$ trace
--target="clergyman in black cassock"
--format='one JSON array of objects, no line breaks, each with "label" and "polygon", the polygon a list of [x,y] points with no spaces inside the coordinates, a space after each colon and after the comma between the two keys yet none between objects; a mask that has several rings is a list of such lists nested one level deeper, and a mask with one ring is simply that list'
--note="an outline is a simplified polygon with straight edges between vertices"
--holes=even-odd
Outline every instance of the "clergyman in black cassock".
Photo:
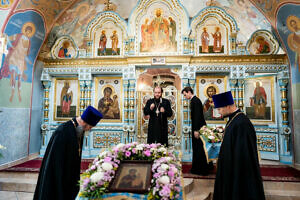
[{"label": "clergyman in black cassock", "polygon": [[168,146],[168,122],[167,118],[172,116],[172,111],[170,103],[168,99],[162,98],[162,91],[163,91],[161,87],[155,87],[154,90],[154,98],[149,99],[146,104],[144,108],[144,115],[149,115],[148,134],[147,138],[147,142],[148,144],[155,143],[160,143],[166,146]]},{"label": "clergyman in black cassock", "polygon": [[34,200],[74,200],[79,192],[80,168],[82,148],[84,131],[87,131],[97,124],[102,117],[102,114],[90,105],[84,112],[81,117],[74,118],[58,126],[58,127],[54,132],[48,144],[42,163],[34,195]]},{"label": "clergyman in black cassock", "polygon": [[191,113],[192,129],[192,148],[193,152],[192,159],[192,164],[191,173],[201,175],[208,175],[210,169],[210,165],[208,163],[207,157],[204,149],[204,145],[199,135],[199,130],[200,130],[202,126],[206,125],[203,112],[203,106],[201,101],[198,97],[193,94],[193,89],[190,87],[185,87],[182,91],[182,93],[186,99],[190,99],[190,109]]},{"label": "clergyman in black cassock", "polygon": [[223,117],[229,117],[229,120],[226,125],[225,131],[218,158],[216,179],[215,182],[213,200],[265,200],[265,198],[262,180],[260,172],[259,162],[257,148],[256,133],[253,125],[247,116],[236,107],[233,100],[231,91],[212,96],[215,107]]}]

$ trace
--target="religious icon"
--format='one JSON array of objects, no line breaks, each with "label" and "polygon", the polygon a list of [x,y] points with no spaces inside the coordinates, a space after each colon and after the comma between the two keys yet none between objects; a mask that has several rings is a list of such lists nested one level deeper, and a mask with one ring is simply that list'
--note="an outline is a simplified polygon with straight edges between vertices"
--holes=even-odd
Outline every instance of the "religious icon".
[{"label": "religious icon", "polygon": [[147,192],[150,187],[151,177],[151,169],[152,163],[148,161],[122,161],[119,166],[115,177],[112,181],[112,183],[109,188],[109,191],[116,192],[126,192],[143,193]]},{"label": "religious icon", "polygon": [[259,36],[255,39],[255,40],[258,45],[256,48],[255,53],[258,54],[265,54],[270,53],[270,44],[263,38],[265,37]]},{"label": "religious icon", "polygon": [[222,44],[221,41],[222,35],[220,31],[220,29],[221,28],[217,27],[216,26],[215,31],[216,32],[212,33],[213,40],[214,38],[213,48],[213,52],[221,52],[222,48]]},{"label": "religious icon", "polygon": [[[29,60],[28,56],[30,52],[31,43],[31,39],[35,33],[36,29],[35,25],[31,22],[26,22],[22,27],[22,32],[20,33],[9,36],[5,36],[8,44],[9,44],[8,53],[5,57],[0,73],[0,81],[2,77],[7,77],[10,75],[11,94],[8,102],[12,102],[14,97],[15,92],[15,88],[17,88],[18,94],[18,99],[20,103],[22,101],[21,94],[21,84],[22,80],[27,81],[27,76],[25,72],[29,63],[31,65],[33,62]],[[18,84],[16,84],[18,80]]]},{"label": "religious icon", "polygon": [[154,18],[150,21],[149,18],[145,18],[142,25],[141,26],[141,39],[140,48],[141,52],[151,52],[156,51],[163,52],[172,51],[176,51],[176,44],[177,46],[176,37],[176,21],[170,15],[168,18],[163,16],[163,11],[161,8],[157,8],[156,10],[155,8],[155,14]]},{"label": "religious icon", "polygon": [[273,122],[275,121],[274,98],[274,80],[275,80],[273,76],[265,76],[264,78],[258,77],[249,78],[245,79],[245,91],[244,95],[245,103],[245,112],[248,117],[256,123],[260,123]]},{"label": "religious icon", "polygon": [[227,30],[226,29],[223,25],[215,23],[214,19],[208,19],[205,23],[196,30],[197,36],[197,42],[198,50],[199,54],[217,54],[224,53],[224,45],[228,42],[224,40],[227,38],[223,36],[226,35]]},{"label": "religious icon", "polygon": [[277,50],[278,52],[279,45],[277,41],[271,32],[264,30],[259,30],[252,34],[252,35],[248,42],[247,41],[246,47],[247,51],[252,55],[266,54],[270,55],[271,54],[276,54]]},{"label": "religious icon", "polygon": [[257,81],[256,84],[256,86],[253,92],[253,97],[250,97],[250,106],[253,106],[254,108],[254,118],[260,118],[264,119],[266,116],[266,112],[267,96],[264,87],[261,86],[259,81]]},{"label": "religious icon", "polygon": [[112,50],[112,55],[118,55],[118,41],[119,43],[118,38],[117,31],[115,30],[114,29],[113,33],[110,38],[111,38]]},{"label": "religious icon", "polygon": [[64,85],[61,92],[60,99],[61,104],[60,102],[61,109],[62,115],[62,116],[67,115],[71,114],[70,113],[70,109],[73,99],[73,93],[70,89],[70,82],[65,80]]},{"label": "religious icon", "polygon": [[105,86],[104,90],[103,91],[103,97],[99,100],[98,105],[98,109],[103,115],[103,119],[120,119],[120,112],[118,100],[118,95],[116,94],[112,94],[113,90],[111,86]]},{"label": "religious icon", "polygon": [[225,121],[214,106],[214,102],[213,101],[212,96],[219,93],[225,92],[226,90],[227,79],[226,76],[197,76],[197,95],[201,101],[203,105],[203,112],[205,120],[209,123],[224,123]]},{"label": "religious icon", "polygon": [[296,63],[295,64],[297,67],[297,64],[300,72],[300,18],[299,18],[296,16],[291,15],[286,19],[288,29],[293,33],[290,33],[287,40],[288,44],[288,46],[291,50],[295,52]]},{"label": "religious icon", "polygon": [[59,78],[55,79],[55,97],[54,116],[54,120],[64,121],[76,116],[79,109],[79,100],[78,96],[79,92],[79,87],[78,80],[74,78]]},{"label": "religious icon", "polygon": [[106,55],[106,45],[107,41],[106,32],[105,30],[102,30],[99,43],[98,55]]},{"label": "religious icon", "polygon": [[219,90],[218,86],[213,84],[210,84],[204,91],[207,98],[204,102],[203,105],[203,109],[205,120],[214,120],[221,119],[221,117],[219,113],[218,113],[214,107],[214,103],[212,97],[214,95],[220,92],[216,92]]},{"label": "religious icon", "polygon": [[70,43],[69,41],[65,41],[62,43],[62,47],[59,49],[58,56],[60,58],[70,58],[71,56],[71,55],[68,48],[70,47]]},{"label": "religious icon", "polygon": [[103,120],[105,121],[114,122],[121,121],[122,114],[121,109],[122,92],[121,85],[122,82],[120,77],[98,77],[95,79],[96,89],[96,95],[97,95],[95,99],[96,100],[95,104],[98,109],[103,115]]},{"label": "religious icon", "polygon": [[206,29],[204,26],[203,31],[201,35],[201,41],[202,47],[201,52],[204,53],[208,53],[209,51],[209,35],[207,31],[207,27]]}]

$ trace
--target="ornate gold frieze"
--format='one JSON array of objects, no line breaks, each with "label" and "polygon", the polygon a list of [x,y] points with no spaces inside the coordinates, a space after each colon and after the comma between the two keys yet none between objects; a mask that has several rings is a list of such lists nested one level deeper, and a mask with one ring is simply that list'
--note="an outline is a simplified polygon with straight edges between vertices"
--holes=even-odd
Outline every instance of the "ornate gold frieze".
[{"label": "ornate gold frieze", "polygon": [[108,148],[112,145],[116,145],[121,142],[120,138],[120,133],[116,132],[112,133],[113,132],[100,133],[102,132],[94,132],[93,135],[94,144],[93,145],[94,148]]},{"label": "ornate gold frieze", "polygon": [[[185,56],[165,56],[166,65],[174,64],[178,63],[183,64],[220,64],[257,64],[261,65],[268,64],[279,64],[288,65],[287,55],[240,55],[238,56]],[[152,56],[139,57],[117,58],[102,58],[94,59],[96,58],[84,59],[68,59],[63,60],[45,59],[43,61],[46,68],[56,68],[67,67],[69,66],[73,68],[82,67],[89,67],[102,66],[100,67],[109,66],[120,66],[137,65],[141,64],[146,65],[151,65],[152,60]]]}]

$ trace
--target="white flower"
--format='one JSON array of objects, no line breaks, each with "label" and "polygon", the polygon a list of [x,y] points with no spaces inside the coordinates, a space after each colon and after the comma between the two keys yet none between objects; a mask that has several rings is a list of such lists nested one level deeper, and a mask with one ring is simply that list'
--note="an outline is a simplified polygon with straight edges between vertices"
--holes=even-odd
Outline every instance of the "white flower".
[{"label": "white flower", "polygon": [[167,151],[166,148],[162,147],[157,150],[160,152],[166,153],[165,152]]},{"label": "white flower", "polygon": [[100,153],[100,157],[105,157],[107,155],[108,151],[104,151]]},{"label": "white flower", "polygon": [[116,147],[116,148],[120,149],[126,145],[122,143],[119,143]]},{"label": "white flower", "polygon": [[144,144],[140,144],[136,146],[136,149],[139,150],[143,150],[144,148]]},{"label": "white flower", "polygon": [[95,173],[91,175],[90,180],[91,178],[91,182],[95,182],[95,183],[99,181],[103,178],[104,174],[103,172],[95,172]]},{"label": "white flower", "polygon": [[104,172],[103,168],[100,166],[97,167],[97,172]]},{"label": "white flower", "polygon": [[165,185],[170,183],[170,178],[167,176],[163,176],[161,177],[160,177],[158,181],[163,184],[165,184]]},{"label": "white flower", "polygon": [[165,160],[168,162],[172,160],[172,158],[170,157],[165,157]]},{"label": "white flower", "polygon": [[109,163],[106,162],[101,165],[104,170],[107,171],[114,169],[113,168],[113,166]]},{"label": "white flower", "polygon": [[165,171],[170,167],[166,164],[163,164],[160,166],[163,171]]},{"label": "white flower", "polygon": [[6,147],[5,147],[0,144],[0,149],[6,149]]},{"label": "white flower", "polygon": [[209,139],[214,140],[216,138],[213,136],[208,136]]}]

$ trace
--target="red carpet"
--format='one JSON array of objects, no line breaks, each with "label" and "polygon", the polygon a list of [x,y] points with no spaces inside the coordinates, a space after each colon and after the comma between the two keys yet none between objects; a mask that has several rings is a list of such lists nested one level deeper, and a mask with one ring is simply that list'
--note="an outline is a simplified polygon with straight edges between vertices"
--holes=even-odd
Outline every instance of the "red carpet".
[{"label": "red carpet", "polygon": [[[261,165],[260,168],[262,177],[264,181],[268,181],[287,182],[300,182],[300,171],[294,168],[287,165]],[[208,176],[202,176],[189,173],[189,172],[191,168],[191,163],[182,163],[182,167],[183,177],[186,178],[195,178],[195,179],[199,178],[210,179],[214,179],[215,177],[216,171],[216,167],[214,167],[214,168]]]},{"label": "red carpet", "polygon": [[[0,171],[1,172],[39,172],[39,168],[40,168],[42,162],[42,158],[36,158],[36,159],[25,162],[21,164],[17,165],[1,170]],[[89,165],[93,160],[94,159],[82,159],[81,164],[81,172],[83,172],[87,169]]]},{"label": "red carpet", "polygon": [[[261,165],[261,173],[264,181],[290,182],[300,182],[300,171],[296,169],[286,165]],[[42,160],[41,158],[36,158],[38,159],[31,160],[18,165],[14,166],[1,170],[0,171],[1,172],[39,172],[39,170]],[[191,163],[187,162],[183,162],[185,163],[182,163],[182,167],[183,177],[186,178],[193,178],[197,179],[201,178],[206,179],[215,179],[216,169],[215,167],[208,176],[202,176],[196,175],[189,173],[191,167]],[[85,171],[93,160],[94,159],[82,159],[81,166],[81,172]]]}]

